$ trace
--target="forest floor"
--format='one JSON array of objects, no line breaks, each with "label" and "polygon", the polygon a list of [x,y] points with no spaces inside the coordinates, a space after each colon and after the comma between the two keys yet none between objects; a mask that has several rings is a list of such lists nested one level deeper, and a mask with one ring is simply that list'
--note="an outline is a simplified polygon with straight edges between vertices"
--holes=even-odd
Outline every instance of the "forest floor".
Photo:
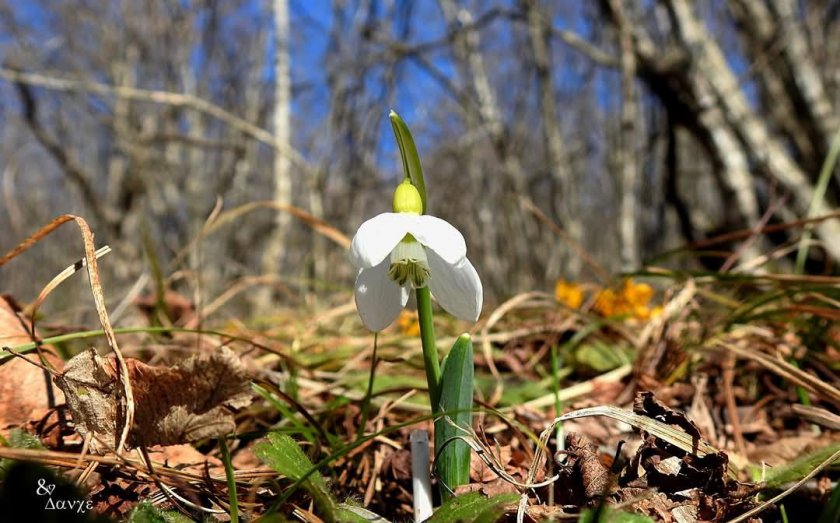
[{"label": "forest floor", "polygon": [[[464,430],[464,441],[474,448],[469,484],[456,488],[458,496],[435,515],[435,521],[514,521],[521,506],[525,521],[812,521],[823,523],[840,521],[840,470],[831,465],[840,454],[840,278],[831,276],[649,271],[597,285],[558,281],[556,288],[520,294],[491,309],[473,327],[438,314],[436,326],[440,346],[447,349],[462,331],[471,333],[475,352],[476,399],[472,430]],[[169,291],[134,301],[140,323],[113,330],[101,304],[102,327],[57,325],[36,312],[41,300],[25,306],[6,296],[0,304],[0,483],[0,513],[31,511],[34,521],[214,521],[363,521],[379,516],[390,522],[413,520],[410,433],[418,428],[433,432],[415,314],[407,312],[376,338],[362,327],[349,294],[296,303],[270,317],[214,323],[184,297]],[[100,301],[104,289],[94,280],[92,301]],[[114,453],[119,440],[134,450]],[[131,430],[123,430],[126,417],[135,420]],[[95,345],[103,357],[83,349]]]}]

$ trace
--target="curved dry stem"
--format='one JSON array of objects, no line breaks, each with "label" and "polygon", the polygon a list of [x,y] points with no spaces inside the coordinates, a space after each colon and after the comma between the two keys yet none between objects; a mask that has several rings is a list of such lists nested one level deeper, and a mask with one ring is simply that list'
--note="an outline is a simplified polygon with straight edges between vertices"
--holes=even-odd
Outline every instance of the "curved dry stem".
[{"label": "curved dry stem", "polygon": [[114,353],[118,363],[119,379],[123,388],[124,409],[123,416],[124,423],[115,451],[119,456],[123,450],[133,423],[135,407],[132,389],[128,374],[128,368],[120,349],[106,309],[98,267],[94,236],[87,222],[81,217],[69,214],[65,214],[54,219],[19,244],[0,259],[0,267],[24,252],[65,223],[74,221],[79,228],[83,237],[86,267],[97,314],[110,348]]}]

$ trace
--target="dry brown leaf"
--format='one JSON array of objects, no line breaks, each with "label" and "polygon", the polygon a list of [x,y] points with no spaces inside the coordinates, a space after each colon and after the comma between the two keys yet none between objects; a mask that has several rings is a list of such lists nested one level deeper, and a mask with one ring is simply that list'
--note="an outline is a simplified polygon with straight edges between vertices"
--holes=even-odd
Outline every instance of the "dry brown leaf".
[{"label": "dry brown leaf", "polygon": [[815,450],[829,446],[838,440],[837,434],[828,432],[819,436],[812,433],[804,433],[800,435],[784,437],[774,442],[754,446],[748,456],[752,463],[765,463],[772,466],[781,466]]},{"label": "dry brown leaf", "polygon": [[212,456],[205,455],[191,445],[185,444],[180,445],[162,446],[158,446],[148,449],[148,456],[154,462],[163,463],[165,466],[183,471],[187,471],[202,475],[206,470],[216,473],[224,473],[224,466],[221,460]]},{"label": "dry brown leaf", "polygon": [[166,320],[175,325],[185,325],[194,319],[196,315],[196,311],[194,303],[188,298],[178,293],[167,289],[164,293],[163,297],[159,299],[155,294],[145,294],[140,296],[134,300],[134,304],[147,318],[151,320],[157,311],[159,305],[162,309],[166,316]]},{"label": "dry brown leaf", "polygon": [[412,478],[411,465],[411,452],[406,449],[399,449],[386,458],[385,462],[383,465],[383,471],[390,473],[391,477],[398,480],[409,480]]},{"label": "dry brown leaf", "polygon": [[[485,483],[498,479],[499,475],[490,467],[475,453],[471,453],[470,466],[470,478],[474,481]],[[508,445],[490,449],[495,459],[496,464],[505,469],[512,459],[512,450],[509,444]]]},{"label": "dry brown leaf", "polygon": [[122,520],[127,517],[129,513],[141,501],[148,498],[156,490],[154,485],[146,482],[141,482],[122,476],[107,475],[99,478],[91,490],[89,496],[94,505],[94,512],[100,515]]},{"label": "dry brown leaf", "polygon": [[[579,471],[583,486],[585,498],[592,500],[608,494],[615,489],[609,470],[599,459],[597,446],[581,435],[576,433],[567,433],[566,438],[566,450],[559,452],[555,459],[561,467],[575,468]],[[559,459],[558,457],[562,457],[562,465]]]},{"label": "dry brown leaf", "polygon": [[[63,394],[56,387],[52,386],[46,371],[18,357],[10,357],[0,361],[0,398],[4,398],[0,405],[0,434],[7,434],[8,429],[23,426],[29,422],[39,420],[44,417],[50,407],[49,390],[53,395],[55,405],[63,402]],[[4,297],[0,297],[0,347],[11,347],[32,341],[21,319],[10,301]],[[52,366],[60,370],[63,362],[58,358],[50,347],[43,346],[42,352]],[[34,354],[23,356],[29,361],[40,363],[38,356]]]},{"label": "dry brown leaf", "polygon": [[[195,356],[172,367],[149,366],[137,360],[127,360],[130,379],[135,392],[135,418],[129,437],[130,446],[174,445],[227,434],[236,429],[230,409],[243,407],[250,403],[249,381],[244,367],[236,355],[226,347],[209,355]],[[98,357],[94,349],[89,349],[68,361],[65,372],[54,379],[64,393],[78,431],[84,436],[92,433],[91,450],[100,453],[115,445],[118,421],[117,388],[115,359]]]}]

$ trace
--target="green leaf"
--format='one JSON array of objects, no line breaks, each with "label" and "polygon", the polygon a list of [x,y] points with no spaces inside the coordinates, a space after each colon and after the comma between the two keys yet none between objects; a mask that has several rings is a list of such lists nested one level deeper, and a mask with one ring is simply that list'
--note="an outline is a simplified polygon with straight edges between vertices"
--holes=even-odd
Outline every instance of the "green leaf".
[{"label": "green leaf", "polygon": [[[451,489],[469,482],[470,447],[460,439],[452,440],[458,436],[464,436],[465,432],[452,425],[454,423],[461,427],[467,428],[471,426],[474,385],[473,345],[469,335],[463,334],[456,341],[443,363],[441,379],[441,395],[439,413],[449,416],[450,422],[444,416],[435,421],[435,431],[436,469],[442,482]],[[441,493],[444,500],[449,497],[448,491],[442,484]]]},{"label": "green leaf", "polygon": [[193,520],[176,511],[163,511],[157,508],[150,503],[146,502],[142,502],[135,507],[130,513],[127,521],[130,523],[192,523]]},{"label": "green leaf", "polygon": [[[812,198],[808,208],[807,218],[813,217],[822,210],[823,201],[831,179],[834,168],[840,157],[840,129],[838,129],[835,134],[828,152],[821,168],[817,184],[812,194]],[[803,274],[808,256],[808,250],[812,231],[810,227],[804,230],[801,238],[796,260],[795,269],[795,274]]]},{"label": "green leaf", "polygon": [[783,465],[770,469],[765,478],[765,483],[770,487],[780,487],[788,483],[797,481],[809,474],[815,468],[840,449],[840,443],[836,443],[810,453],[795,460],[788,464]]},{"label": "green leaf", "polygon": [[632,349],[614,344],[609,345],[598,340],[593,340],[592,342],[582,344],[575,350],[574,357],[574,361],[578,366],[582,366],[593,370],[599,373],[607,372],[632,361]]},{"label": "green leaf", "polygon": [[515,493],[507,493],[488,498],[477,492],[473,492],[451,499],[436,511],[426,523],[446,523],[456,521],[461,522],[484,523],[494,523],[503,517],[508,507],[517,504],[519,500],[519,495]]},{"label": "green leaf", "polygon": [[396,139],[398,145],[400,150],[405,175],[408,176],[412,184],[417,188],[423,203],[423,214],[426,214],[427,204],[426,192],[422,168],[417,150],[411,133],[407,125],[404,121],[395,111],[391,110],[389,116]]},{"label": "green leaf", "polygon": [[10,431],[9,437],[8,446],[15,448],[26,449],[45,449],[45,448],[39,439],[35,436],[19,428],[15,428]]},{"label": "green leaf", "polygon": [[161,511],[148,502],[142,502],[133,509],[130,514],[128,520],[129,523],[167,523]]},{"label": "green leaf", "polygon": [[[309,473],[313,467],[312,463],[303,452],[295,440],[285,434],[272,432],[267,435],[268,440],[256,444],[255,453],[262,462],[281,474],[294,481],[298,481]],[[309,475],[306,481],[326,488],[325,479],[315,471]]]},{"label": "green leaf", "polygon": [[321,512],[321,515],[325,521],[336,521],[336,503],[330,494],[324,479],[317,471],[313,471],[314,466],[294,440],[286,434],[268,433],[268,441],[262,441],[255,446],[255,454],[266,465],[293,481],[303,480],[301,485],[311,496]]},{"label": "green leaf", "polygon": [[369,510],[363,507],[354,505],[347,503],[338,504],[337,519],[343,523],[390,523],[388,520]]},{"label": "green leaf", "polygon": [[[8,441],[0,435],[0,445],[14,448],[29,449],[43,449],[45,448],[37,437],[19,428],[15,428],[10,431]],[[0,458],[0,482],[4,479],[7,471],[15,462],[15,460],[4,458]]]}]

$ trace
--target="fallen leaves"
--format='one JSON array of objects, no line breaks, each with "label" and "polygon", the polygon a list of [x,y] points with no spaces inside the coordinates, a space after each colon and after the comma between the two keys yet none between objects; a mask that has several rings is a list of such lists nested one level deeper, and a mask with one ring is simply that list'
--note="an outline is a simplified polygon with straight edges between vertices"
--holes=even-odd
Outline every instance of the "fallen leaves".
[{"label": "fallen leaves", "polygon": [[[235,431],[232,409],[244,407],[251,402],[249,382],[244,366],[233,352],[224,347],[219,351],[206,355],[194,356],[172,367],[156,367],[131,359],[127,360],[128,374],[135,392],[135,416],[128,440],[130,446],[170,445],[194,442],[202,439],[221,436]],[[65,393],[76,428],[83,437],[91,437],[91,450],[100,453],[113,449],[122,422],[119,418],[118,397],[116,393],[119,387],[115,359],[99,357],[92,348],[69,360],[64,372],[55,378],[56,383]]]},{"label": "fallen leaves", "polygon": [[[43,419],[51,407],[63,401],[63,396],[60,390],[51,385],[48,373],[32,363],[40,363],[38,355],[30,354],[15,358],[9,353],[0,354],[0,398],[4,398],[0,405],[0,434],[6,435],[10,429]],[[24,321],[9,298],[0,297],[0,347],[11,347],[33,341],[25,326]],[[42,347],[41,352],[51,365],[57,368],[61,368],[62,362],[49,347]]]},{"label": "fallen leaves", "polygon": [[602,463],[599,457],[597,446],[581,435],[576,433],[569,433],[566,438],[566,450],[559,452],[555,459],[567,475],[578,474],[583,487],[584,495],[587,500],[593,500],[611,493],[615,488],[614,482],[611,478],[609,469]]}]

